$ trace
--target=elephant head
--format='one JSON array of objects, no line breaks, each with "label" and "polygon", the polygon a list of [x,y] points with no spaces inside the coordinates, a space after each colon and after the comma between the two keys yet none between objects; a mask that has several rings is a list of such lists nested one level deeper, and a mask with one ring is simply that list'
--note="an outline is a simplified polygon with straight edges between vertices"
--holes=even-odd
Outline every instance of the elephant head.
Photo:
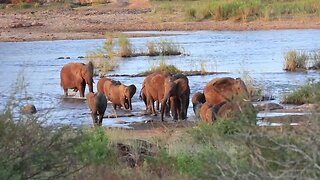
[{"label": "elephant head", "polygon": [[172,101],[177,101],[177,102],[170,102],[171,105],[173,105],[177,106],[176,108],[172,107],[171,108],[171,110],[177,111],[181,112],[178,115],[180,119],[185,119],[187,114],[187,110],[189,105],[190,87],[189,88],[188,78],[184,75],[180,74],[175,76],[166,78],[165,82],[164,83],[164,96],[161,102],[161,119],[163,122],[163,117],[165,112],[166,112],[167,105],[169,98],[171,98],[171,100]]},{"label": "elephant head", "polygon": [[199,107],[200,106],[205,103],[206,99],[205,101],[205,97],[204,94],[200,92],[196,92],[192,97],[193,110],[196,115],[197,113],[196,114],[197,110]]},{"label": "elephant head", "polygon": [[86,96],[88,106],[91,111],[91,114],[94,124],[97,125],[101,126],[104,114],[107,107],[107,100],[104,94],[103,94],[99,92],[95,93],[89,92]]},{"label": "elephant head", "polygon": [[89,88],[89,92],[93,92],[93,79],[94,67],[92,62],[90,60],[89,63],[84,66],[85,67],[81,69],[81,75],[84,80],[85,80],[86,84],[88,84]]},{"label": "elephant head", "polygon": [[72,89],[75,91],[80,91],[80,96],[84,98],[84,93],[86,84],[88,84],[90,93],[91,92],[93,92],[93,70],[94,68],[92,62],[90,62],[86,65],[82,63],[69,63],[63,66],[60,73],[61,85],[61,86],[64,90],[65,95],[68,95],[68,89]]},{"label": "elephant head", "polygon": [[212,80],[206,85],[204,89],[204,93],[206,101],[213,105],[219,104],[220,103],[224,101],[230,101],[228,102],[234,101],[238,101],[236,102],[243,101],[249,101],[249,94],[247,88],[245,84],[240,78],[236,78],[236,79],[228,77],[223,77],[225,78],[217,78]]}]

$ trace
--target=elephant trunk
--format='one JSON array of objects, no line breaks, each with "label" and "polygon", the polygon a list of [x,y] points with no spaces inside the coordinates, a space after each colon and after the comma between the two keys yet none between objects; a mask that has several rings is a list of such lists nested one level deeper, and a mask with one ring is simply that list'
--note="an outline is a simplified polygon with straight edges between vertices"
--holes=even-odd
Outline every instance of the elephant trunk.
[{"label": "elephant trunk", "polygon": [[130,110],[132,110],[131,97],[128,97],[128,105]]},{"label": "elephant trunk", "polygon": [[87,72],[88,70],[86,81],[87,85],[88,83],[89,88],[89,92],[93,92],[93,81],[94,67],[92,62],[90,60],[89,62],[86,66]]},{"label": "elephant trunk", "polygon": [[164,119],[164,113],[168,111],[167,108],[167,104],[169,97],[164,97],[162,101],[161,102],[161,121],[165,120]]}]

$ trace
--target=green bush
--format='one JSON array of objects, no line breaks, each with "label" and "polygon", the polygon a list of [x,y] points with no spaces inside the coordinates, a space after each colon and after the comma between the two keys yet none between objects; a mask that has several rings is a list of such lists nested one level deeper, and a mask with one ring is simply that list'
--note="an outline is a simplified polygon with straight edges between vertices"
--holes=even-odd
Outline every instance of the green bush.
[{"label": "green bush", "polygon": [[105,134],[105,132],[104,128],[100,128],[88,129],[83,129],[82,132],[83,139],[81,143],[75,147],[75,152],[77,155],[81,160],[83,162],[87,164],[94,164],[98,165],[103,164],[107,164],[110,162],[114,163],[116,161],[110,161],[111,157],[115,157],[115,153],[110,149],[109,144],[109,140]]},{"label": "green bush", "polygon": [[297,104],[314,103],[319,103],[320,101],[320,91],[319,93],[320,84],[319,82],[313,83],[315,82],[310,82],[298,88],[294,91],[285,96],[282,102],[284,103],[293,104]]}]

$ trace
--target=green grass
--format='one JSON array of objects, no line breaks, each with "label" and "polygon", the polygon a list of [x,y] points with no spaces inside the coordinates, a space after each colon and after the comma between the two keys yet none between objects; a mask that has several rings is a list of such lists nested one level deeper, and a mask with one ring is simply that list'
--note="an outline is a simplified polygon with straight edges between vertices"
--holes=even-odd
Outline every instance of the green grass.
[{"label": "green grass", "polygon": [[227,1],[221,0],[210,1],[212,0],[188,1],[174,0],[172,1],[154,1],[153,3],[158,12],[164,11],[177,12],[181,12],[185,15],[185,19],[189,20],[193,20],[200,21],[208,19],[213,19],[219,21],[224,20],[243,21],[266,20],[277,20],[285,18],[298,17],[320,16],[320,2],[316,0],[284,0],[280,1],[274,0],[270,0],[266,1],[262,0],[231,0]]},{"label": "green grass", "polygon": [[297,104],[314,103],[319,103],[320,101],[320,91],[319,93],[320,84],[319,82],[315,83],[316,82],[310,82],[298,88],[294,91],[285,96],[283,100],[283,103],[292,104]]},{"label": "green grass", "polygon": [[181,72],[182,71],[178,69],[178,68],[173,65],[167,64],[165,60],[164,59],[160,59],[160,60],[158,65],[154,65],[147,71],[142,73],[145,74],[150,74],[154,72],[159,72],[157,71],[166,72],[172,74],[177,74]]},{"label": "green grass", "polygon": [[147,47],[147,51],[146,55],[151,56],[164,56],[175,55],[179,55],[183,54],[184,50],[182,47],[166,39],[161,38],[160,40],[156,41],[148,41],[146,45]]}]

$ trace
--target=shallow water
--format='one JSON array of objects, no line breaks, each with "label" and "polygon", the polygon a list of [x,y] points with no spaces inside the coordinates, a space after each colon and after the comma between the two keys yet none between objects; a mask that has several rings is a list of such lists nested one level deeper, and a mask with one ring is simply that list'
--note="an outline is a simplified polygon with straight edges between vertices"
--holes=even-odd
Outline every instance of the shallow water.
[{"label": "shallow water", "polygon": [[[145,49],[147,41],[163,38],[176,42],[184,48],[188,56],[173,56],[165,57],[166,62],[174,65],[183,70],[200,70],[200,61],[204,63],[207,71],[227,72],[228,74],[189,77],[191,94],[202,89],[206,83],[213,78],[225,76],[240,77],[247,72],[262,89],[266,94],[274,96],[276,102],[281,100],[283,95],[311,79],[318,79],[319,73],[314,71],[290,73],[283,71],[283,57],[285,52],[292,49],[312,51],[320,49],[320,30],[273,30],[271,31],[209,31],[187,32],[166,32],[169,36],[130,38],[131,42],[137,51]],[[18,105],[29,103],[34,103],[40,114],[49,114],[47,118],[49,122],[77,125],[92,124],[90,113],[84,101],[75,99],[63,99],[63,91],[60,86],[60,70],[65,63],[72,62],[83,62],[84,60],[77,57],[85,56],[88,51],[95,50],[103,46],[104,39],[94,40],[69,40],[22,42],[0,42],[0,75],[2,79],[0,83],[1,94],[0,109],[4,108],[10,96],[15,90],[14,86],[18,83],[17,79],[18,75],[23,75],[27,87],[15,94],[17,99],[22,101],[17,101]],[[138,90],[133,99],[133,113],[135,117],[106,118],[103,123],[104,126],[112,126],[127,127],[130,122],[139,121],[146,121],[154,117],[140,115],[145,108],[142,102],[138,99],[144,77],[113,77],[125,84],[135,84]],[[119,68],[109,74],[135,74],[146,70],[159,61],[160,57],[134,57],[121,60]],[[190,105],[188,116],[193,119],[192,107]],[[112,113],[110,104],[107,109],[107,115]],[[59,57],[70,57],[70,59],[56,59]],[[123,114],[122,109],[116,114]],[[99,81],[96,76],[95,81]]]}]

